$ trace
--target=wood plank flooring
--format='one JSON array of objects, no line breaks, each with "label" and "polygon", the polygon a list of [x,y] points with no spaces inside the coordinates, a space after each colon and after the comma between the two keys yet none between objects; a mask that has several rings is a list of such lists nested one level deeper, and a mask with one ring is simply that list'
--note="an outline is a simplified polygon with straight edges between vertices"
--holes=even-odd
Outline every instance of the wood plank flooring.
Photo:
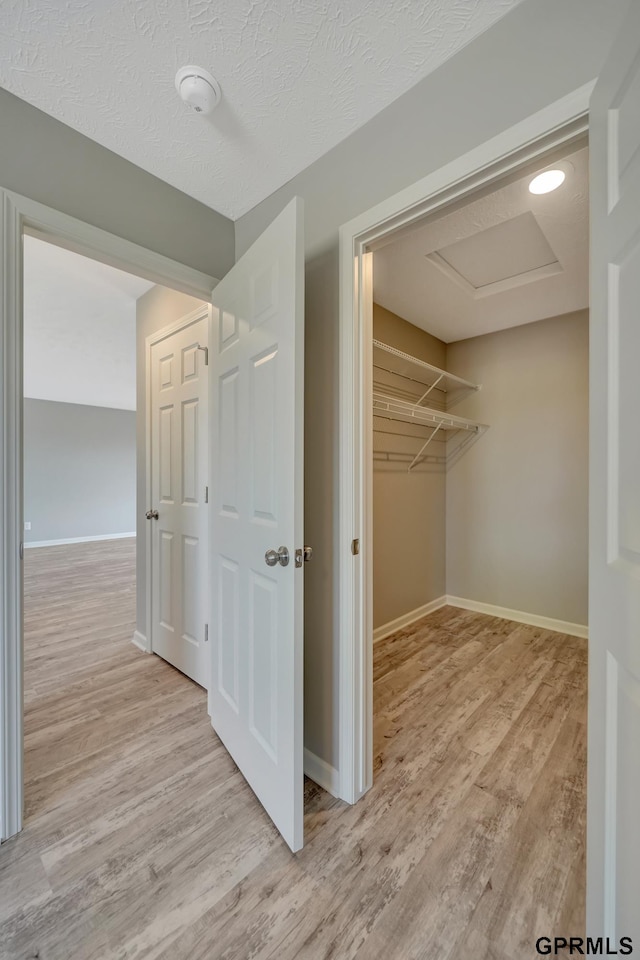
[{"label": "wood plank flooring", "polygon": [[137,651],[130,642],[134,627],[134,545],[128,540],[26,551],[26,597],[26,821],[23,833],[0,848],[0,957],[4,960],[246,960],[250,958],[488,960],[534,957],[537,936],[581,935],[584,921],[586,641],[452,608],[442,609],[375,646],[375,784],[364,800],[350,808],[307,781],[305,795],[305,849],[295,856],[288,851],[208,724],[204,691],[162,661]]}]

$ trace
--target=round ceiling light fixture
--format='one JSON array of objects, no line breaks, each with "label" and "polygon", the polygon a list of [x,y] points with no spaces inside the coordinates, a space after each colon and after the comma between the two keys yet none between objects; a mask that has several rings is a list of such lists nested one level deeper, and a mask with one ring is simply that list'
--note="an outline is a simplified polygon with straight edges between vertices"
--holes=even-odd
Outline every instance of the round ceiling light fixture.
[{"label": "round ceiling light fixture", "polygon": [[566,175],[562,169],[555,168],[544,171],[533,178],[529,184],[529,191],[533,194],[539,195],[548,193],[558,188],[564,182]]},{"label": "round ceiling light fixture", "polygon": [[178,93],[183,102],[197,113],[208,114],[217,106],[221,98],[221,89],[219,84],[209,72],[200,67],[190,65],[181,68],[177,71],[175,79],[175,86]]}]

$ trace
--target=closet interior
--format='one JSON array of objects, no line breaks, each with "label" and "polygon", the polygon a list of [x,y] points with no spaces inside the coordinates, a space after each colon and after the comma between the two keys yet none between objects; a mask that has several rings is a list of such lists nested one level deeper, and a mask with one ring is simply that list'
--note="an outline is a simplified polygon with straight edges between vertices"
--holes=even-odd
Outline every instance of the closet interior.
[{"label": "closet interior", "polygon": [[[577,637],[586,637],[587,611],[588,271],[588,144],[577,141],[532,169],[524,170],[385,240],[373,249],[373,639],[400,647],[411,636],[446,617],[464,623],[463,611],[539,626]],[[533,176],[550,168],[564,173],[562,185],[547,193],[533,193]]]},{"label": "closet interior", "polygon": [[[380,818],[397,825],[384,852],[392,878],[399,849],[411,858],[412,871],[444,904],[461,903],[465,918],[445,951],[449,957],[488,956],[494,944],[508,953],[514,941],[507,918],[517,917],[518,933],[543,921],[548,930],[584,927],[585,878],[588,541],[588,145],[575,141],[570,147],[430,217],[377,242],[370,252],[373,292],[370,358],[372,549],[362,551],[373,589],[372,715],[373,797],[391,797]],[[556,190],[534,194],[536,175],[558,169]]]}]

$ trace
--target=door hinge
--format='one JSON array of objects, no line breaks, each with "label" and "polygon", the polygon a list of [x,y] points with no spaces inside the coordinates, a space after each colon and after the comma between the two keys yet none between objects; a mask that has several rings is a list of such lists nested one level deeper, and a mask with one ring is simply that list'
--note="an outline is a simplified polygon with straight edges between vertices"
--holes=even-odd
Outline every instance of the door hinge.
[{"label": "door hinge", "polygon": [[204,502],[207,503],[209,502],[209,490],[208,486],[205,486],[205,495]]},{"label": "door hinge", "polygon": [[198,345],[197,349],[203,351],[204,353],[204,360],[205,366],[208,366],[209,358],[209,354],[208,347],[204,346]]},{"label": "door hinge", "polygon": [[359,555],[360,549],[360,542],[359,538],[355,538],[352,542],[351,547],[351,551],[353,556]]},{"label": "door hinge", "polygon": [[205,623],[204,632],[204,641],[208,643],[209,635],[209,625]]}]

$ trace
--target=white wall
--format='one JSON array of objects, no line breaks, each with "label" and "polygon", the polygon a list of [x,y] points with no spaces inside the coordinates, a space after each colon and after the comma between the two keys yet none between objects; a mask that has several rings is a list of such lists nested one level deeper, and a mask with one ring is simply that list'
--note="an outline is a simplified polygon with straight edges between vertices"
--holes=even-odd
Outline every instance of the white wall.
[{"label": "white wall", "polygon": [[26,398],[24,402],[24,516],[32,528],[24,534],[25,543],[132,533],[135,529],[136,464],[136,411],[55,402]]},{"label": "white wall", "polygon": [[236,223],[236,254],[240,256],[294,194],[305,201],[306,287],[305,541],[314,546],[314,559],[305,575],[305,739],[308,749],[338,767],[339,654],[337,593],[338,449],[338,225],[597,77],[628,4],[628,0],[525,0],[499,22],[385,110]]},{"label": "white wall", "polygon": [[446,547],[447,591],[450,595],[582,625],[587,623],[588,575],[588,311],[582,311],[447,345],[447,369],[483,386],[457,406],[455,412],[490,426],[448,471],[446,501]]},{"label": "white wall", "polygon": [[135,333],[136,321],[136,299],[152,286],[150,282],[34,237],[24,236],[24,396],[66,403],[135,410],[136,395]]}]

